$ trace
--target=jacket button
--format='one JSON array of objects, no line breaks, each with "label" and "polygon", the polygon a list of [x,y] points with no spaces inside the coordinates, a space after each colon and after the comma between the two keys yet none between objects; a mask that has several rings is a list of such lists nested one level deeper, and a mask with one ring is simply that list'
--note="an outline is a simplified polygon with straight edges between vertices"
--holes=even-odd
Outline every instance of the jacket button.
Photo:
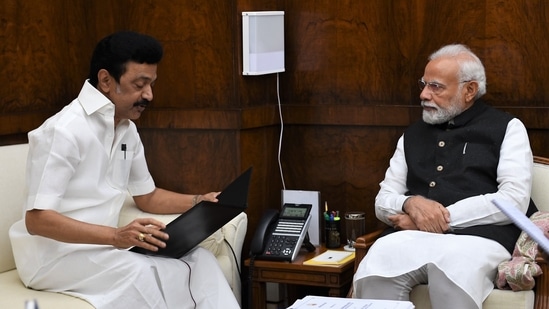
[{"label": "jacket button", "polygon": [[436,169],[439,173],[440,172],[443,171],[444,167],[442,165],[438,165]]},{"label": "jacket button", "polygon": [[435,181],[431,181],[429,184],[429,188],[430,187],[432,188],[436,186],[436,182]]},{"label": "jacket button", "polygon": [[442,148],[443,147],[445,146],[445,142],[443,141],[439,141],[438,144],[438,146]]}]

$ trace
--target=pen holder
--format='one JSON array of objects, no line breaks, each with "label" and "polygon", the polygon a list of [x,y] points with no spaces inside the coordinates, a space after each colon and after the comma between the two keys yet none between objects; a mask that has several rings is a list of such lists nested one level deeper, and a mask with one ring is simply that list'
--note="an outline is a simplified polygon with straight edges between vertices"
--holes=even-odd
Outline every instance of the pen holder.
[{"label": "pen holder", "polygon": [[325,220],[325,230],[326,248],[338,248],[342,245],[341,244],[340,220]]}]

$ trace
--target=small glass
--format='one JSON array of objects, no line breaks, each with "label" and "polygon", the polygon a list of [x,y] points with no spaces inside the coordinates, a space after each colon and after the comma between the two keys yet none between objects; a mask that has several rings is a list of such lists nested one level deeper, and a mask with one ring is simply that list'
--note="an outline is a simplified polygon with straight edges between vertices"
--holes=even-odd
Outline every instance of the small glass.
[{"label": "small glass", "polygon": [[365,213],[358,211],[352,211],[345,214],[346,235],[347,243],[344,247],[344,250],[351,251],[355,251],[354,247],[357,237],[361,236],[365,234]]}]

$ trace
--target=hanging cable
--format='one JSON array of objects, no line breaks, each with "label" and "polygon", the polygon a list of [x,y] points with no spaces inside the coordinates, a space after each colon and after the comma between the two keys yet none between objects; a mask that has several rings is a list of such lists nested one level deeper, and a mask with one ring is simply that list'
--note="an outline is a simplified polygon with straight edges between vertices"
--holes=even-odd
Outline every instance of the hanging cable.
[{"label": "hanging cable", "polygon": [[284,127],[284,123],[282,114],[281,105],[279,86],[279,73],[277,73],[277,91],[278,107],[281,127],[280,132],[278,150],[278,163],[283,189],[284,190],[286,189],[281,161],[281,152],[282,142]]}]

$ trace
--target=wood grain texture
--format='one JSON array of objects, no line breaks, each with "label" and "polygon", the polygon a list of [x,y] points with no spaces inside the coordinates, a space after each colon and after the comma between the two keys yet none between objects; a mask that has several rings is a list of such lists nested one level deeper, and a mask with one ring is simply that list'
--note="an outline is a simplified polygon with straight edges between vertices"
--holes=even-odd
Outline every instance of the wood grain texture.
[{"label": "wood grain texture", "polygon": [[[487,102],[512,114],[525,122],[534,154],[549,156],[549,53],[548,28],[549,4],[543,0],[465,0],[461,1],[405,0],[334,1],[330,0],[283,0],[141,1],[5,0],[0,3],[0,145],[26,141],[25,134],[76,97],[88,72],[89,59],[97,41],[113,31],[126,29],[139,31],[157,37],[164,46],[165,56],[159,66],[154,101],[138,122],[152,172],[159,185],[188,192],[198,192],[222,187],[249,165],[255,166],[250,198],[248,234],[252,234],[264,209],[280,207],[281,178],[277,158],[280,127],[278,105],[280,97],[284,128],[281,158],[287,188],[320,190],[323,198],[343,211],[364,208],[368,214],[367,225],[370,231],[378,224],[373,215],[373,200],[398,138],[405,127],[420,117],[417,82],[422,75],[429,54],[443,45],[454,42],[467,44],[483,60],[488,80]],[[285,10],[285,73],[242,77],[242,30],[241,11]],[[245,251],[251,236],[247,235]]]}]

